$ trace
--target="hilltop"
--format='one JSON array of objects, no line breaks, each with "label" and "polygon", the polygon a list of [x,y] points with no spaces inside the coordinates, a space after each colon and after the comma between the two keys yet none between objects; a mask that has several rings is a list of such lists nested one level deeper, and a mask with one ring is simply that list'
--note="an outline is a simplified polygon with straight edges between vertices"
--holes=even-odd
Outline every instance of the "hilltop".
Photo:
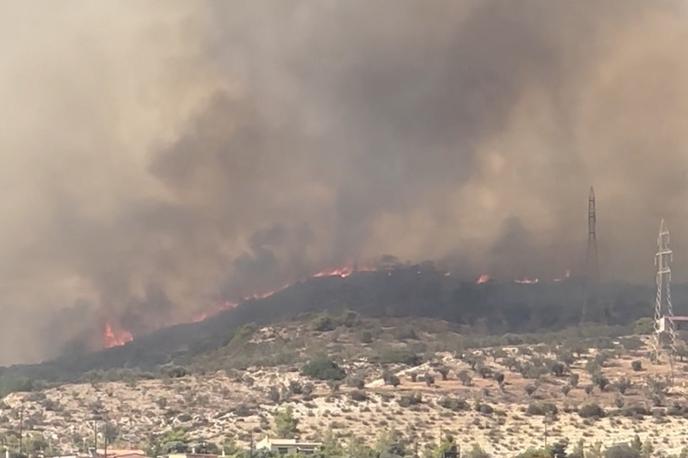
[{"label": "hilltop", "polygon": [[[230,342],[237,329],[246,324],[267,325],[297,318],[300,314],[326,311],[337,313],[350,310],[366,317],[390,317],[406,319],[411,323],[420,317],[444,320],[460,328],[461,333],[470,336],[502,335],[506,333],[537,333],[555,331],[579,324],[584,291],[580,281],[573,279],[558,282],[544,281],[534,284],[492,281],[481,284],[456,278],[428,263],[355,273],[345,277],[336,275],[299,282],[266,298],[247,300],[231,310],[223,311],[201,322],[177,325],[144,335],[125,345],[94,353],[71,353],[47,363],[0,368],[0,393],[26,387],[28,383],[60,383],[80,380],[91,372],[120,370],[158,373],[162,367],[173,365],[189,365],[196,359],[214,351]],[[654,296],[649,288],[624,284],[606,284],[601,287],[599,300],[590,307],[586,317],[592,322],[615,326],[629,326],[636,320],[649,315],[648,299]],[[688,297],[683,291],[686,287],[677,287],[675,298]],[[687,304],[679,302],[674,305],[678,311],[688,308]]]}]

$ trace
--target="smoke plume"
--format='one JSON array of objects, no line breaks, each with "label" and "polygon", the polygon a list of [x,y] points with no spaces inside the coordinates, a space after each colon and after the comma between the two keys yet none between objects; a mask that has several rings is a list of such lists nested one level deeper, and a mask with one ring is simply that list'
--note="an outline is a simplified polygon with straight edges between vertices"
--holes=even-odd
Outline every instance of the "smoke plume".
[{"label": "smoke plume", "polygon": [[585,248],[587,189],[596,186],[602,271],[607,279],[652,282],[654,243],[660,217],[665,217],[674,235],[676,279],[688,279],[684,235],[688,231],[687,197],[688,65],[684,50],[688,32],[684,1],[524,1],[516,3],[493,0],[214,1],[74,2],[5,2],[0,7],[0,89],[3,113],[0,133],[2,230],[0,234],[0,363],[40,360],[66,351],[97,347],[104,323],[138,334],[190,318],[218,303],[275,288],[327,267],[366,262],[388,253],[408,261],[440,260],[462,275],[489,273],[496,277],[557,276],[580,265]]}]

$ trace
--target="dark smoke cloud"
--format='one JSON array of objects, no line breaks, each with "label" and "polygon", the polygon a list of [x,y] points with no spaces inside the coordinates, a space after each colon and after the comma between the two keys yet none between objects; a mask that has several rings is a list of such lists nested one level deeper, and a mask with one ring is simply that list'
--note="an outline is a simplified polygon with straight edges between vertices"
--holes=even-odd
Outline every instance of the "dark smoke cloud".
[{"label": "dark smoke cloud", "polygon": [[[139,334],[190,317],[221,302],[282,286],[316,271],[346,263],[364,263],[388,253],[408,261],[440,260],[462,275],[492,274],[504,278],[529,276],[556,277],[580,264],[585,244],[587,189],[594,183],[599,198],[599,233],[604,275],[609,278],[648,282],[652,279],[653,244],[660,216],[667,217],[680,253],[688,219],[685,208],[688,163],[684,147],[688,121],[688,69],[683,50],[688,34],[685,5],[679,1],[439,1],[295,1],[285,2],[137,2],[34,4],[30,2],[0,7],[0,49],[6,57],[0,79],[8,126],[1,132],[4,234],[0,239],[1,362],[37,360],[63,351],[97,347],[106,320]],[[675,265],[677,279],[688,279],[680,254]]]}]

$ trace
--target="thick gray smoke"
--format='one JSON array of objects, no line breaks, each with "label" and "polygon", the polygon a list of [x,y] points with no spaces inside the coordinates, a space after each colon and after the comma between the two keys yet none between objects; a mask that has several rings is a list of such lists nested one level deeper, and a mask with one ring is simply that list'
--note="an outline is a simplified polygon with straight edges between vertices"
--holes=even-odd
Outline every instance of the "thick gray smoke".
[{"label": "thick gray smoke", "polygon": [[2,232],[0,238],[0,362],[27,361],[53,356],[66,348],[98,345],[104,322],[139,333],[188,319],[218,303],[276,287],[324,268],[374,259],[388,253],[407,261],[441,260],[460,275],[472,276],[487,272],[502,279],[535,275],[551,279],[579,265],[585,248],[587,191],[592,183],[597,188],[602,271],[607,278],[651,282],[654,239],[662,215],[673,229],[677,279],[688,279],[688,255],[682,255],[687,227],[688,62],[684,50],[688,32],[684,1],[576,1],[406,0],[202,2],[139,1],[75,2],[7,2],[0,4],[0,91],[4,116],[0,131]]}]

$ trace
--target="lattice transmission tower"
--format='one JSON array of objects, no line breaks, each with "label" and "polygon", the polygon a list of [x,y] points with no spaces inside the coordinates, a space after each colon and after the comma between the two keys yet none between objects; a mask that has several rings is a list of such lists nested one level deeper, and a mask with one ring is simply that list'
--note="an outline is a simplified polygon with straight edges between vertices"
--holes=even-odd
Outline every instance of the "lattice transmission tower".
[{"label": "lattice transmission tower", "polygon": [[584,276],[585,286],[583,306],[581,316],[581,322],[585,322],[588,307],[596,298],[599,279],[599,262],[596,229],[597,224],[596,209],[596,199],[594,189],[591,185],[588,200],[588,235],[585,265],[585,278]]},{"label": "lattice transmission tower", "polygon": [[654,327],[653,346],[655,360],[659,360],[663,348],[662,341],[662,334],[666,334],[668,338],[669,352],[669,361],[673,369],[673,361],[674,357],[677,353],[677,341],[671,293],[671,275],[672,277],[671,264],[673,261],[673,253],[670,247],[670,234],[664,219],[662,219],[660,225],[659,233],[657,241],[658,249],[655,259],[656,270],[656,292],[654,316]]}]

